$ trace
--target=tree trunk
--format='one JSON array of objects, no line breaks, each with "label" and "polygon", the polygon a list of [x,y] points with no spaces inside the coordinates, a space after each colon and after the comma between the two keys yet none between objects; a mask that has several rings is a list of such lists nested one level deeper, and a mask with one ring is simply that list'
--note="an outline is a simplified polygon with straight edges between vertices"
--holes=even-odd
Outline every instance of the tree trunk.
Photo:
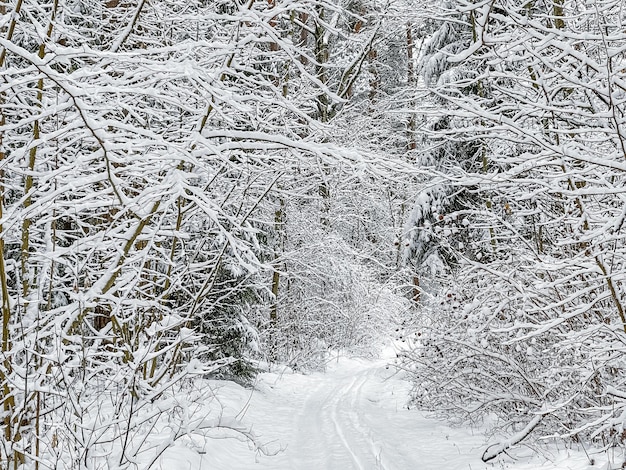
[{"label": "tree trunk", "polygon": [[[407,84],[410,90],[412,91],[416,83],[415,64],[415,46],[412,31],[412,25],[409,21],[406,26],[407,54]],[[409,151],[416,150],[416,142],[415,137],[416,125],[415,102],[412,98],[409,103],[409,108],[408,135],[408,142],[407,147]]]}]

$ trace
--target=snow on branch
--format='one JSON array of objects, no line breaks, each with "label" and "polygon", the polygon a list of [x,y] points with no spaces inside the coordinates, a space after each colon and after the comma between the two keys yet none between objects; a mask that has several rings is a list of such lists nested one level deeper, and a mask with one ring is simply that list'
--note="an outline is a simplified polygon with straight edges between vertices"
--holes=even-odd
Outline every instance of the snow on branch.
[{"label": "snow on branch", "polygon": [[535,428],[540,423],[544,416],[540,414],[535,416],[524,429],[512,436],[508,439],[499,443],[490,446],[483,452],[482,459],[484,463],[492,460],[502,453],[509,449],[523,440],[530,435]]}]

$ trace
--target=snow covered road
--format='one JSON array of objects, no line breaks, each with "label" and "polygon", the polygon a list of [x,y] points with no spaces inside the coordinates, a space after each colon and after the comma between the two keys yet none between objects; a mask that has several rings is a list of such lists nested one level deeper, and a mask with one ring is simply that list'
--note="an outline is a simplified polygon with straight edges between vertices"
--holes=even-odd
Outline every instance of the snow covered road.
[{"label": "snow covered road", "polygon": [[381,449],[372,438],[372,430],[364,420],[362,411],[367,400],[364,395],[363,388],[375,371],[371,369],[340,377],[333,383],[322,382],[308,395],[303,409],[296,420],[294,445],[300,451],[289,456],[294,468],[334,469],[338,468],[363,470],[377,468],[386,468],[381,465]]},{"label": "snow covered road", "polygon": [[306,396],[303,406],[295,419],[291,444],[286,450],[290,465],[283,468],[319,470],[373,470],[440,469],[443,463],[450,469],[458,468],[468,469],[468,463],[473,463],[472,468],[486,467],[478,458],[482,438],[474,439],[475,448],[464,435],[460,441],[465,443],[463,451],[450,435],[454,431],[438,422],[425,419],[421,414],[406,409],[407,384],[396,377],[381,363],[373,364],[365,362],[345,361],[324,376],[317,377],[316,384]]},{"label": "snow covered road", "polygon": [[343,358],[330,364],[328,372],[305,375],[290,373],[266,373],[261,375],[254,390],[243,388],[231,382],[219,383],[219,404],[224,418],[236,417],[249,425],[258,440],[271,455],[255,452],[252,445],[236,433],[216,434],[201,444],[200,454],[197,439],[192,450],[184,441],[166,452],[156,467],[169,470],[440,470],[478,470],[491,469],[534,470],[588,470],[590,466],[581,452],[558,452],[550,456],[557,463],[550,463],[542,456],[523,457],[516,462],[501,461],[485,464],[479,458],[486,445],[484,435],[466,428],[453,428],[440,421],[428,418],[422,413],[405,407],[410,386],[381,361],[373,362]]}]

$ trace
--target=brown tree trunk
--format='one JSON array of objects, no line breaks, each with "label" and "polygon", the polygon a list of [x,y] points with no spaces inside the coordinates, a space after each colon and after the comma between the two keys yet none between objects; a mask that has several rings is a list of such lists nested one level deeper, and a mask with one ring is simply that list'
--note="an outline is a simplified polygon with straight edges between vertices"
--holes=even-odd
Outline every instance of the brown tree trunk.
[{"label": "brown tree trunk", "polygon": [[[415,63],[414,65],[415,55],[415,47],[412,30],[412,26],[409,21],[406,26],[407,56],[407,83],[410,90],[416,84]],[[408,133],[407,137],[408,142],[407,147],[409,151],[416,150],[416,143],[415,136],[416,126],[415,101],[411,100],[409,104],[410,111],[409,109]]]}]

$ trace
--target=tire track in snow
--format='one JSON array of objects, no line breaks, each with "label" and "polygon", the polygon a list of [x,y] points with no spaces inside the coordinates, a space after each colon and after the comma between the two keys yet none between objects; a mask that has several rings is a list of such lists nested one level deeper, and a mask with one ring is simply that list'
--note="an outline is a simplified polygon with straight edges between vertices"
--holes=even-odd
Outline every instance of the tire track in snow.
[{"label": "tire track in snow", "polygon": [[[368,400],[363,394],[363,387],[371,380],[379,380],[375,377],[376,369],[362,369],[347,375],[330,375],[321,385],[311,392],[305,402],[303,413],[297,418],[296,427],[299,431],[296,437],[297,456],[294,457],[295,468],[302,469],[308,468],[317,470],[324,468],[331,470],[343,469],[368,470],[393,470],[383,465],[382,458],[382,446],[376,444],[372,437],[372,430],[360,417],[364,410],[364,405]],[[321,467],[319,461],[320,455],[325,457]]]},{"label": "tire track in snow", "polygon": [[342,424],[338,418],[339,412],[342,405],[342,398],[344,398],[354,389],[354,385],[358,381],[356,376],[347,387],[339,387],[334,390],[333,404],[330,408],[330,417],[332,421],[338,437],[339,437],[343,446],[348,452],[359,470],[366,470],[358,456],[353,450],[352,446],[346,437]]},{"label": "tire track in snow", "polygon": [[[364,425],[359,417],[363,409],[363,401],[362,390],[364,386],[372,377],[374,370],[367,370],[358,373],[347,387],[341,387],[337,394],[337,402],[331,417],[346,449],[350,452],[359,470],[370,470],[374,468],[381,470],[386,470],[381,461],[381,450],[376,445],[371,436],[372,432],[368,426]],[[362,463],[362,457],[374,457],[375,468],[368,463]],[[354,447],[361,449],[361,457],[354,451]],[[366,446],[357,446],[362,440]],[[351,440],[346,439],[345,435],[352,436]],[[370,462],[371,458],[366,460]]]}]

